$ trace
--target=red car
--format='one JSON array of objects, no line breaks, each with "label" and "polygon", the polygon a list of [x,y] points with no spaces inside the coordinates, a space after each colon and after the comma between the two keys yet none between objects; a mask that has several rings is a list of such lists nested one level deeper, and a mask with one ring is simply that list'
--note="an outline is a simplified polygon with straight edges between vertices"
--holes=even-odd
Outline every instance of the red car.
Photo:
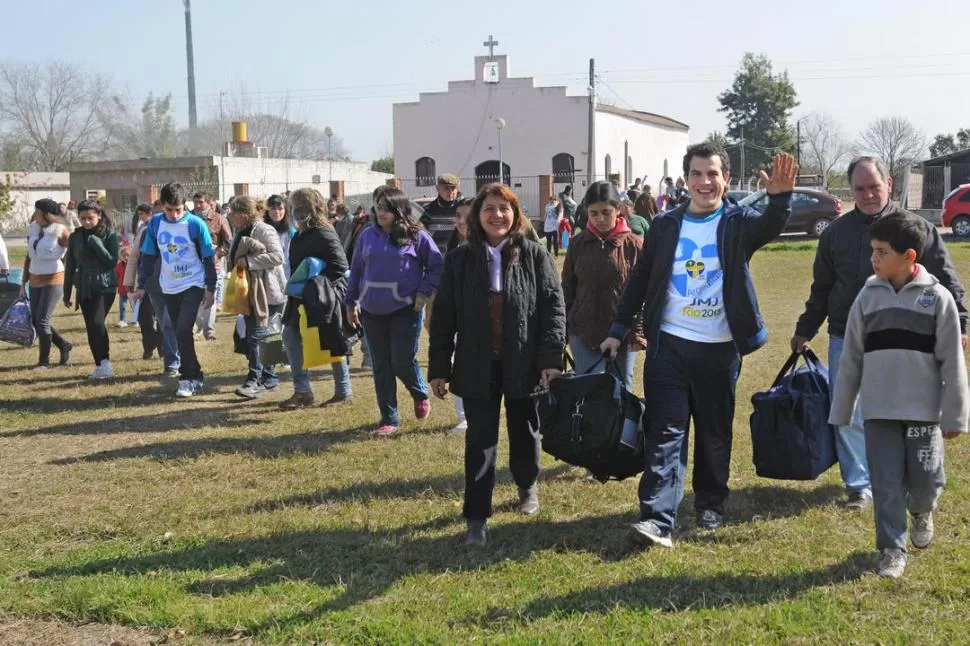
[{"label": "red car", "polygon": [[960,237],[970,237],[970,184],[964,184],[951,192],[943,201],[942,226],[951,227],[953,234]]}]

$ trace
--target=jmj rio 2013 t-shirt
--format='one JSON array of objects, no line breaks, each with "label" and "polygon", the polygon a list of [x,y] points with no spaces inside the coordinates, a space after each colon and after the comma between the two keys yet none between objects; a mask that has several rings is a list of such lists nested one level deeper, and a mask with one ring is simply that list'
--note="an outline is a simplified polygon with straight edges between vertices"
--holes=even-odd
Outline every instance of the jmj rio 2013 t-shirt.
[{"label": "jmj rio 2013 t-shirt", "polygon": [[722,207],[710,215],[703,218],[692,218],[689,213],[684,216],[677,248],[661,326],[661,331],[692,341],[707,343],[717,343],[731,341],[732,337],[727,321],[723,301],[723,274],[718,254],[717,229],[724,211]]},{"label": "jmj rio 2013 t-shirt", "polygon": [[149,223],[142,245],[141,253],[157,256],[162,264],[159,279],[161,289],[164,294],[178,294],[192,287],[205,287],[205,270],[202,258],[214,257],[210,233],[206,224],[200,217],[187,213],[176,222],[171,222],[162,214],[156,214]]}]

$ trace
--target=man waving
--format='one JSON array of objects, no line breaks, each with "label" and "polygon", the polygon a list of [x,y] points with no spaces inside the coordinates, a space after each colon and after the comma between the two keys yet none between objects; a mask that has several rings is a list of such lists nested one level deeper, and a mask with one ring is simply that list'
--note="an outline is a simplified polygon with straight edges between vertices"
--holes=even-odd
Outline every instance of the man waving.
[{"label": "man waving", "polygon": [[656,217],[645,239],[639,259],[623,294],[610,335],[600,347],[614,355],[627,339],[635,314],[645,311],[644,329],[648,341],[644,385],[650,427],[646,431],[646,466],[639,486],[640,522],[633,524],[631,535],[638,544],[671,547],[677,509],[683,497],[689,422],[693,418],[695,429],[693,487],[699,528],[718,529],[723,525],[732,441],[736,385],[742,356],[760,348],[767,341],[767,330],[758,306],[748,266],[751,254],[781,233],[791,213],[791,197],[798,169],[792,155],[782,154],[775,156],[771,178],[761,171],[761,178],[770,198],[765,214],[724,199],[730,177],[730,158],[721,146],[705,143],[689,147],[683,161],[690,201]]}]

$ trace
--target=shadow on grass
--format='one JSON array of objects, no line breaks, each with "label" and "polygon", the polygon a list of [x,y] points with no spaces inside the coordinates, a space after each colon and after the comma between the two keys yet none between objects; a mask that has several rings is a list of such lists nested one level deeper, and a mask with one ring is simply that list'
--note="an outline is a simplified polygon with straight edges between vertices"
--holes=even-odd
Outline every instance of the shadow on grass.
[{"label": "shadow on grass", "polygon": [[107,435],[133,433],[159,433],[176,430],[195,430],[203,427],[236,428],[254,424],[261,424],[262,420],[232,416],[230,409],[220,406],[205,408],[190,408],[146,415],[130,416],[112,419],[75,422],[53,425],[47,424],[36,428],[0,433],[2,438],[31,437],[53,435]]},{"label": "shadow on grass", "polygon": [[588,589],[559,597],[543,598],[528,605],[519,616],[526,621],[533,621],[552,616],[561,617],[573,614],[610,613],[618,607],[634,609],[652,609],[673,612],[770,603],[793,598],[813,588],[845,583],[858,579],[874,566],[874,558],[871,552],[856,551],[841,561],[820,569],[767,575],[740,573],[725,573],[698,576],[682,575],[671,576],[655,575],[611,587]]},{"label": "shadow on grass", "polygon": [[[294,507],[315,507],[329,503],[356,500],[422,497],[426,495],[441,497],[446,497],[461,494],[464,490],[464,476],[461,472],[456,474],[406,479],[393,479],[381,482],[361,482],[342,487],[335,487],[258,502],[242,510],[242,513],[272,512]],[[539,478],[540,482],[559,477],[573,468],[568,465],[560,463],[551,468],[541,471]],[[496,470],[496,484],[512,482],[511,471],[507,467]],[[496,510],[504,509],[504,505],[496,505]]]},{"label": "shadow on grass", "polygon": [[[147,458],[160,459],[190,459],[212,454],[245,454],[259,458],[275,458],[290,455],[312,455],[324,453],[334,444],[369,440],[373,439],[372,426],[368,425],[336,431],[315,431],[278,436],[274,435],[225,438],[208,438],[162,442],[138,446],[107,450],[87,455],[50,461],[50,464],[69,464],[77,462],[109,462],[114,460]],[[211,425],[233,428],[249,427],[255,424],[266,424],[265,420],[235,417],[224,421],[215,422]],[[184,421],[184,413],[170,413],[169,427],[175,424],[181,415]],[[213,415],[225,420],[225,409],[220,409]],[[435,430],[423,430],[409,431],[409,434],[431,433]],[[187,428],[198,428],[194,425]]]},{"label": "shadow on grass", "polygon": [[[174,573],[175,580],[193,579],[184,583],[186,593],[225,597],[251,593],[260,587],[286,581],[301,581],[333,590],[335,598],[299,613],[273,617],[251,629],[256,632],[303,624],[335,611],[344,611],[385,594],[397,581],[416,574],[434,574],[479,569],[513,561],[522,563],[542,551],[590,553],[609,563],[632,554],[624,535],[616,530],[633,518],[618,514],[565,521],[529,520],[490,527],[488,548],[476,549],[461,545],[460,532],[446,536],[423,536],[428,529],[444,529],[459,520],[438,519],[422,527],[403,527],[387,532],[343,528],[287,533],[245,540],[220,541],[137,558],[110,559],[74,567],[55,567],[28,575],[35,578],[122,576],[131,577],[156,576],[164,572]],[[533,602],[524,613],[527,618],[539,618],[559,612],[607,611],[621,601],[632,607],[680,610],[699,605],[707,607],[765,603],[794,596],[812,587],[829,585],[858,578],[871,564],[871,556],[860,553],[820,570],[769,575],[737,574],[656,576],[617,586]],[[217,571],[237,567],[251,570],[248,574],[227,581]],[[199,582],[199,572],[208,577]]]}]

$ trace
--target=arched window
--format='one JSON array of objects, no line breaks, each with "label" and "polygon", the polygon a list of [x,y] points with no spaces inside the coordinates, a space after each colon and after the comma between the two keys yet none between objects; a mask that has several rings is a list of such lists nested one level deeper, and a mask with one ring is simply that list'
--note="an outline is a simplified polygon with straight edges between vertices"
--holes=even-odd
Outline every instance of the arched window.
[{"label": "arched window", "polygon": [[[499,181],[499,162],[496,160],[488,160],[477,165],[475,169],[476,177],[476,192],[481,190],[481,188],[487,184]],[[510,186],[511,178],[510,168],[509,164],[502,162],[504,179],[502,183]]]},{"label": "arched window", "polygon": [[415,161],[415,170],[416,186],[434,186],[436,183],[436,163],[434,159],[429,157],[422,157]]},{"label": "arched window", "polygon": [[604,171],[607,178],[612,174],[612,159],[610,154],[606,154],[604,162]]},{"label": "arched window", "polygon": [[574,183],[575,168],[574,157],[567,153],[558,153],[552,159],[552,170],[554,182],[559,183]]}]

